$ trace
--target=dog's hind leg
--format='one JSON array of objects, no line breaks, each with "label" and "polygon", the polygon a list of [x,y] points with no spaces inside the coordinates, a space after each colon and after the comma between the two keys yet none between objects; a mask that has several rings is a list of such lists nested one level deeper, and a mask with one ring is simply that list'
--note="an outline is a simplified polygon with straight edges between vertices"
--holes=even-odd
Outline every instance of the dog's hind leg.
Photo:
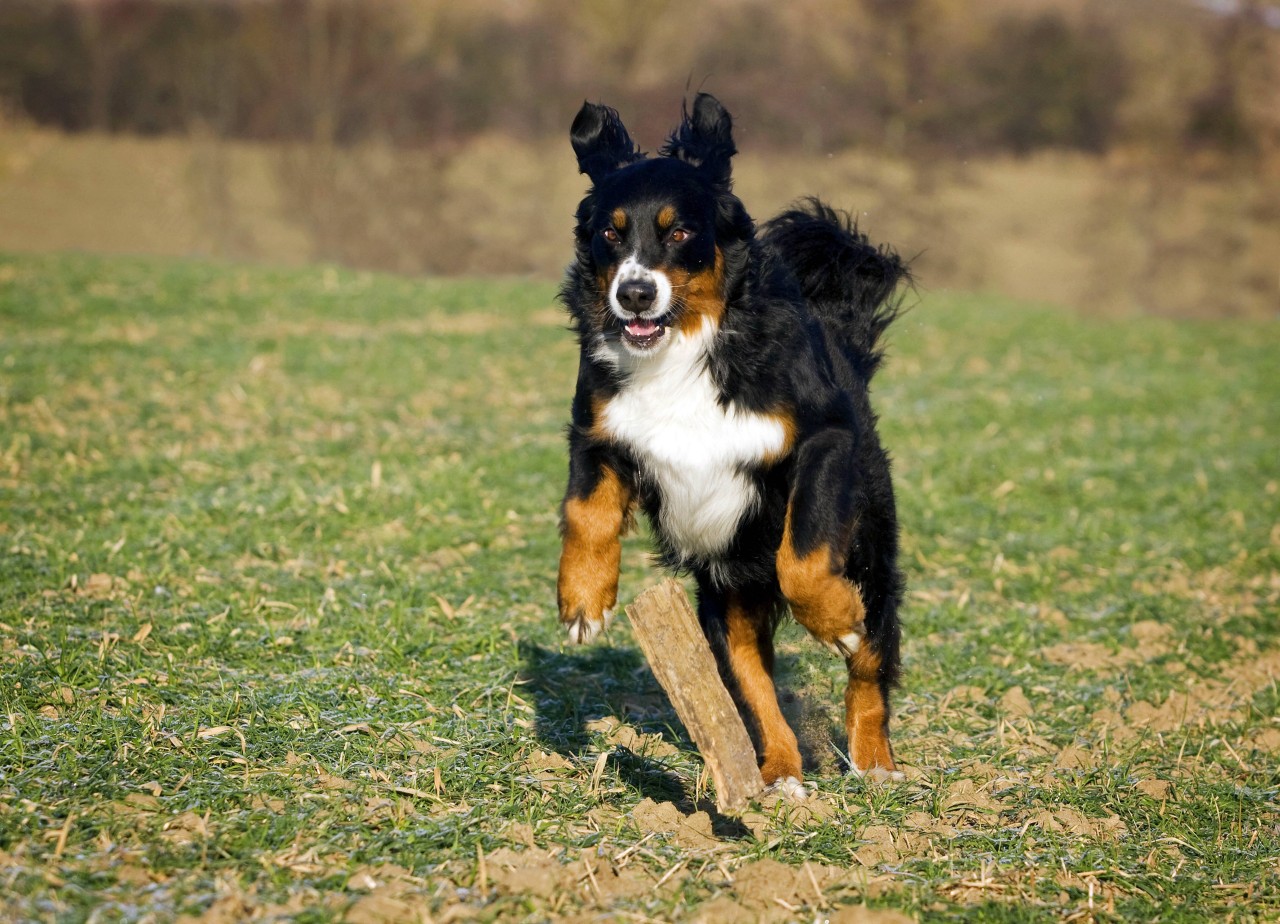
[{"label": "dog's hind leg", "polygon": [[808,440],[801,453],[776,562],[779,585],[795,619],[820,641],[844,657],[849,672],[845,698],[849,755],[855,773],[896,774],[888,733],[887,683],[883,681],[885,663],[874,637],[869,637],[863,593],[845,574],[850,540],[858,524],[848,467],[852,454],[852,436],[840,431],[830,431]]},{"label": "dog's hind leg", "polygon": [[902,775],[896,766],[888,733],[889,713],[886,685],[881,681],[882,657],[868,645],[846,657],[849,675],[845,696],[846,714],[846,728],[852,772],[860,776],[901,779]]},{"label": "dog's hind leg", "polygon": [[700,582],[699,613],[701,623],[716,656],[721,673],[752,733],[760,763],[761,774],[766,784],[779,786],[795,797],[803,798],[801,758],[796,737],[781,712],[773,680],[774,654],[772,638],[776,608],[773,595],[765,590],[758,594],[718,591]]}]

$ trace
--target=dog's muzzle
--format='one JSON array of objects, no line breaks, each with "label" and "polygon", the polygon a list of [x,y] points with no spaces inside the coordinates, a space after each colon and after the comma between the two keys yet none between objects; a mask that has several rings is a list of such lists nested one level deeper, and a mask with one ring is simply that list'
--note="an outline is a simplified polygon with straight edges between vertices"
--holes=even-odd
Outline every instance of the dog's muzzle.
[{"label": "dog's muzzle", "polygon": [[664,275],[641,265],[633,258],[628,258],[619,269],[610,293],[610,307],[622,325],[623,343],[635,351],[643,352],[651,349],[661,341],[668,327],[671,298],[671,285]]}]

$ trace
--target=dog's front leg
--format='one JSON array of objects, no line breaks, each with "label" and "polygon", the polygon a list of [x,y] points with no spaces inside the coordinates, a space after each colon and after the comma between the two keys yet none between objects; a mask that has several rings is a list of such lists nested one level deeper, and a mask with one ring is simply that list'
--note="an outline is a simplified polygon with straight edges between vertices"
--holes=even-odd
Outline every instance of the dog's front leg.
[{"label": "dog's front leg", "polygon": [[628,519],[633,497],[632,491],[612,468],[600,463],[577,459],[571,465],[570,484],[562,506],[561,532],[563,541],[558,580],[559,617],[571,643],[584,644],[594,640],[611,620],[616,603],[623,528]]}]

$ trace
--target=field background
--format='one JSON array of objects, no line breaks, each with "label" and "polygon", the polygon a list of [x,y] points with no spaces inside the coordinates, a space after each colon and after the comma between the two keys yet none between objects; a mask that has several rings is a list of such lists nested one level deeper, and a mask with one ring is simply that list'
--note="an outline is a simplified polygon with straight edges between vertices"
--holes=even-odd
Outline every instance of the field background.
[{"label": "field background", "polygon": [[[16,124],[0,140],[0,250],[193,256],[296,266],[319,262],[403,273],[455,274],[556,279],[571,253],[571,217],[585,188],[565,136],[542,141],[496,136],[468,139],[453,150],[411,149],[373,142],[340,148],[299,143],[71,135]],[[759,220],[776,213],[802,195],[817,195],[856,214],[863,229],[910,256],[924,290],[979,291],[1067,305],[1088,316],[1275,317],[1280,300],[1280,176],[1222,167],[1201,175],[1119,155],[1106,159],[1058,149],[1021,157],[993,153],[955,160],[910,160],[873,150],[844,150],[827,154],[751,149],[749,128],[735,163],[736,190]],[[677,91],[663,107],[673,124],[679,114]],[[661,134],[642,141],[656,149]]]},{"label": "field background", "polygon": [[[862,903],[930,919],[1266,920],[1280,913],[1279,537],[1275,443],[1280,405],[1273,322],[1084,321],[1060,309],[988,298],[926,297],[895,328],[875,396],[896,465],[910,587],[896,741],[909,781],[874,787],[844,776],[836,752],[840,665],[792,627],[782,632],[782,676],[820,792],[801,810],[768,801],[741,821],[714,814],[698,760],[621,622],[594,648],[563,649],[553,607],[564,424],[576,353],[548,284],[410,280],[320,267],[286,271],[150,260],[52,257],[0,261],[2,498],[0,620],[0,865],[11,918],[391,919],[575,919],[607,912],[631,920],[863,920]],[[639,536],[624,554],[623,599],[657,580]]]},{"label": "field background", "polygon": [[655,151],[679,118],[680,101],[701,88],[718,94],[735,117],[737,187],[753,215],[763,220],[803,194],[818,194],[857,214],[865,231],[909,254],[927,291],[978,291],[1065,305],[1092,316],[1276,317],[1280,288],[1280,8],[1253,0],[1026,0],[983,4],[967,0],[796,0],[709,0],[691,5],[662,0],[473,0],[465,5],[397,0],[230,0],[0,0],[0,251],[175,255],[296,266],[320,262],[400,273],[558,278],[567,257],[570,217],[583,190],[567,142],[568,125],[584,97],[618,107],[643,150]]},{"label": "field background", "polygon": [[[1280,11],[1270,4],[1111,0],[625,3],[621,0],[480,0],[464,5],[384,0],[0,0],[0,921],[824,921],[1280,921],[1280,132]],[[693,89],[714,91],[737,117],[736,188],[759,218],[810,192],[853,211],[869,235],[911,256],[918,278],[873,395],[895,466],[909,588],[894,737],[907,781],[873,786],[845,776],[838,733],[841,666],[791,625],[779,634],[781,683],[817,794],[802,807],[766,798],[740,819],[716,815],[701,762],[620,620],[599,645],[564,649],[554,613],[557,519],[576,352],[555,292],[582,186],[564,134],[582,97],[617,104],[644,148],[655,150]],[[624,546],[623,603],[657,580],[643,529]]]}]

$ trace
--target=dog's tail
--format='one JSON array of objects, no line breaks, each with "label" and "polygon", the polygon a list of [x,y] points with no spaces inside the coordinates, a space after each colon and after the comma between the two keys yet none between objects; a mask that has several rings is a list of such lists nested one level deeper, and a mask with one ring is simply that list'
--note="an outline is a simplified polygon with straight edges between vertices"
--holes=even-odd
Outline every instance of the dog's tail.
[{"label": "dog's tail", "polygon": [[811,197],[773,219],[763,228],[763,242],[792,270],[813,313],[846,348],[851,348],[862,373],[868,380],[879,365],[882,354],[877,344],[882,334],[899,314],[901,299],[894,296],[900,284],[911,281],[907,263],[891,248],[872,246],[848,213],[838,211]]}]

